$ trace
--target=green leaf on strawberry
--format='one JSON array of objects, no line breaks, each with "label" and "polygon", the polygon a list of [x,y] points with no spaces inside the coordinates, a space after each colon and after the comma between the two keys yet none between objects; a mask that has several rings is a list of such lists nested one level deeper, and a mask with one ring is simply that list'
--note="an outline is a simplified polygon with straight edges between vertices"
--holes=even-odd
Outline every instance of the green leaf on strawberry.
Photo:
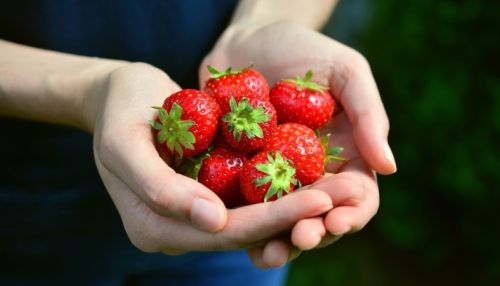
[{"label": "green leaf on strawberry", "polygon": [[328,133],[320,138],[321,143],[325,151],[325,165],[329,163],[329,162],[333,160],[339,161],[343,161],[347,160],[343,157],[337,155],[341,153],[344,151],[344,148],[340,146],[334,146],[330,147],[328,146],[331,135],[332,134]]},{"label": "green leaf on strawberry", "polygon": [[158,118],[159,122],[154,120],[149,121],[150,125],[155,129],[159,131],[157,135],[157,139],[160,144],[166,143],[168,149],[172,152],[177,152],[182,158],[184,149],[188,149],[193,150],[194,148],[193,144],[196,142],[195,136],[189,130],[195,122],[191,120],[182,120],[181,118],[183,110],[181,106],[176,103],[175,102],[169,112],[162,107],[152,107],[158,111]]},{"label": "green leaf on strawberry", "polygon": [[208,65],[207,68],[209,70],[212,79],[217,79],[224,76],[229,75],[236,75],[242,72],[240,71],[242,70],[234,70],[230,67],[223,71],[220,71],[215,68],[212,66]]},{"label": "green leaf on strawberry", "polygon": [[247,98],[242,99],[238,104],[234,98],[235,97],[231,97],[229,102],[230,110],[223,118],[222,120],[227,123],[228,128],[233,134],[235,141],[239,141],[243,132],[249,139],[257,137],[263,139],[263,131],[260,125],[262,123],[268,122],[272,116],[266,113],[265,109],[262,107],[255,108],[250,105]]},{"label": "green leaf on strawberry", "polygon": [[296,171],[290,164],[289,160],[285,160],[281,155],[280,152],[276,152],[275,158],[273,158],[272,154],[268,152],[267,157],[268,163],[264,164],[256,164],[255,168],[264,173],[268,176],[261,177],[254,180],[255,187],[259,187],[266,184],[270,182],[271,184],[267,192],[264,197],[264,202],[266,202],[275,195],[279,198],[283,197],[283,192],[288,193],[291,191],[290,184],[297,185],[298,181],[294,178]]},{"label": "green leaf on strawberry", "polygon": [[283,81],[288,82],[295,84],[298,88],[304,88],[315,91],[321,92],[328,89],[329,88],[318,83],[312,81],[313,73],[311,70],[308,70],[305,75],[303,79],[299,76],[298,76],[294,79],[287,79]]},{"label": "green leaf on strawberry", "polygon": [[214,146],[209,146],[209,148],[199,155],[198,155],[194,157],[186,158],[180,162],[179,166],[175,168],[177,169],[175,170],[182,174],[195,180],[198,180],[198,175],[202,166],[204,160],[210,157],[210,153],[213,147]]}]

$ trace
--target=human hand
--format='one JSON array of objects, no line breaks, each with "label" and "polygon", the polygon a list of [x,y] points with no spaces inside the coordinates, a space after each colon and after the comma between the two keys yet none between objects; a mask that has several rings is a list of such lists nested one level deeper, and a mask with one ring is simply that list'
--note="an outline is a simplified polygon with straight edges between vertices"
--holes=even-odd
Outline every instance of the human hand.
[{"label": "human hand", "polygon": [[[176,173],[160,158],[154,144],[155,140],[148,121],[154,118],[155,110],[150,107],[160,105],[166,96],[180,89],[163,71],[144,64],[130,64],[115,70],[108,76],[97,83],[84,104],[89,129],[94,131],[94,151],[97,167],[104,183],[120,215],[127,233],[132,243],[143,252],[164,252],[168,254],[178,254],[191,251],[222,250],[245,248],[259,244],[289,229],[300,219],[317,216],[331,209],[331,199],[326,195],[318,191],[302,192],[273,203],[253,205],[232,210],[226,210],[221,200],[207,188],[191,179]],[[299,209],[295,208],[299,204],[303,206]]]},{"label": "human hand", "polygon": [[212,51],[204,60],[200,68],[200,80],[202,84],[208,77],[207,64],[222,68],[229,66],[238,67],[246,66],[251,62],[272,84],[277,80],[303,75],[309,68],[315,72],[314,79],[330,87],[334,97],[343,107],[344,111],[337,115],[322,132],[332,132],[331,144],[342,146],[346,149],[342,155],[349,160],[344,164],[338,163],[330,164],[327,169],[330,173],[316,183],[305,188],[325,191],[331,198],[335,207],[323,218],[318,217],[302,220],[293,227],[290,237],[278,238],[248,251],[255,264],[262,266],[279,266],[303,250],[326,245],[338,239],[341,235],[359,230],[373,217],[379,207],[378,187],[373,170],[381,174],[391,174],[397,169],[387,141],[389,126],[387,117],[368,63],[358,52],[311,29],[289,22],[278,22],[260,27],[234,25],[228,28]]}]

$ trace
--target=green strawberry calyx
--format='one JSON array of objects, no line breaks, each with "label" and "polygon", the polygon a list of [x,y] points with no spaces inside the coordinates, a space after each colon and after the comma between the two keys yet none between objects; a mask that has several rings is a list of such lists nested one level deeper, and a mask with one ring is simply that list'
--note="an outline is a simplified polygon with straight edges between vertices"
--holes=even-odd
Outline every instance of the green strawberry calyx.
[{"label": "green strawberry calyx", "polygon": [[330,133],[327,134],[319,138],[325,152],[325,165],[326,165],[331,161],[335,160],[336,161],[345,161],[347,160],[343,157],[339,156],[338,155],[343,152],[344,148],[339,146],[333,146],[329,147],[329,143],[331,135]]},{"label": "green strawberry calyx", "polygon": [[254,185],[257,187],[264,185],[268,183],[272,183],[264,197],[264,202],[266,202],[275,195],[279,198],[282,197],[284,192],[288,194],[291,190],[290,184],[297,185],[298,183],[297,179],[294,178],[296,171],[291,165],[291,161],[285,159],[281,156],[280,152],[276,152],[274,159],[271,152],[267,153],[268,164],[256,164],[255,168],[264,173],[268,176],[261,177],[254,180]]},{"label": "green strawberry calyx", "polygon": [[230,67],[223,71],[220,71],[213,67],[214,66],[207,65],[207,68],[210,73],[212,79],[217,79],[224,76],[229,75],[236,75],[240,73],[241,73],[242,70],[234,70]]},{"label": "green strawberry calyx", "polygon": [[155,120],[150,120],[149,122],[152,127],[159,131],[157,135],[157,141],[161,144],[166,144],[167,148],[172,152],[176,152],[182,159],[184,149],[188,149],[193,150],[194,148],[193,144],[196,142],[195,135],[188,130],[194,125],[194,121],[190,120],[182,120],[181,118],[183,110],[181,106],[176,103],[175,102],[169,112],[162,107],[152,107],[157,110],[158,110],[159,116],[158,115],[159,122]]},{"label": "green strawberry calyx", "polygon": [[207,150],[206,150],[199,155],[192,157],[183,159],[182,161],[176,169],[180,173],[197,181],[200,170],[203,164],[203,161],[209,157],[213,149],[213,145],[210,145]]},{"label": "green strawberry calyx", "polygon": [[311,70],[308,70],[305,75],[303,79],[299,76],[298,76],[294,79],[287,79],[283,81],[288,82],[295,84],[298,88],[303,89],[307,89],[315,91],[322,92],[329,89],[327,87],[318,83],[312,81],[313,73]]},{"label": "green strawberry calyx", "polygon": [[230,111],[221,119],[228,124],[228,128],[232,133],[237,143],[240,139],[243,132],[247,138],[251,139],[256,137],[263,138],[263,131],[259,124],[261,124],[269,121],[272,116],[265,111],[264,107],[257,107],[255,108],[250,105],[247,98],[242,99],[238,104],[232,96],[229,101]]}]

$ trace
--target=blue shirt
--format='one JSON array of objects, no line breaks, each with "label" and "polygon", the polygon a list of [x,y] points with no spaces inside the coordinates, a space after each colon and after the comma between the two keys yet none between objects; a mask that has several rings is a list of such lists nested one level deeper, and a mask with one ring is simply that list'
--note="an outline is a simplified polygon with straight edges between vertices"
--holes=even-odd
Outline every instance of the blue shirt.
[{"label": "blue shirt", "polygon": [[[146,278],[176,285],[193,285],[201,283],[208,285],[232,285],[236,276],[253,285],[264,285],[265,279],[271,286],[283,281],[283,272],[258,272],[241,253],[193,254],[174,258],[161,255],[146,255],[135,249],[128,241],[119,217],[99,178],[93,160],[91,136],[72,128],[4,118],[0,118],[0,284],[42,282],[52,285],[100,284],[120,284],[131,276],[144,278],[144,273],[154,273]],[[147,62],[164,70],[183,87],[196,88],[199,64],[229,21],[237,1],[205,0],[162,1],[158,0],[115,0],[109,1],[59,0],[17,1],[11,0],[0,3],[0,38],[35,47],[88,56]],[[209,269],[210,277],[201,275]],[[207,264],[218,269],[219,274],[211,268]]]}]

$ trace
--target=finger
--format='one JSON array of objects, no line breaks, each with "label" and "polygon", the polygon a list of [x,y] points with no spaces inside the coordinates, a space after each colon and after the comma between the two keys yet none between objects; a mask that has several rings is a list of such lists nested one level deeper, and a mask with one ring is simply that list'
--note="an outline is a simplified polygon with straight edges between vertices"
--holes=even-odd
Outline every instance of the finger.
[{"label": "finger", "polygon": [[162,251],[169,254],[177,254],[186,251],[206,251],[238,249],[261,245],[263,242],[287,232],[299,220],[323,214],[332,208],[331,200],[327,194],[317,191],[302,191],[288,195],[276,201],[242,207],[229,211],[227,224],[220,232],[216,233],[205,232],[195,228],[190,224],[174,218],[157,215],[123,182],[98,164],[104,182],[119,212],[128,235],[134,245],[145,252],[157,252]]},{"label": "finger", "polygon": [[318,246],[327,232],[322,217],[316,217],[305,219],[300,221],[293,227],[291,235],[291,241],[294,246],[303,251],[312,249]]},{"label": "finger", "polygon": [[254,247],[256,248],[251,248],[247,249],[247,254],[249,257],[252,263],[257,267],[262,269],[266,269],[270,267],[269,266],[265,264],[264,260],[263,259],[263,254],[264,248],[262,247]]},{"label": "finger", "polygon": [[300,255],[300,251],[292,245],[288,239],[283,238],[281,239],[276,239],[269,242],[265,245],[263,249],[262,258],[265,264],[270,267],[275,268],[281,267],[287,263],[287,262],[291,261]]},{"label": "finger", "polygon": [[[270,267],[279,267],[287,263],[292,261],[298,257],[302,253],[299,249],[293,246],[290,242],[285,239],[275,239],[262,246],[257,247],[248,249],[247,253],[250,259],[255,266],[262,269],[266,269]],[[274,264],[274,266],[270,266],[266,263]],[[266,253],[266,257],[264,259],[264,252]],[[284,263],[283,260],[286,256],[286,260]]]},{"label": "finger", "polygon": [[224,230],[230,234],[230,239],[229,243],[241,246],[249,242],[249,239],[258,242],[268,239],[286,231],[287,233],[298,220],[319,216],[332,209],[332,205],[331,200],[328,195],[323,192],[314,190],[309,190],[305,191],[300,191],[290,194],[272,202],[256,204],[228,211],[229,215],[228,221]]},{"label": "finger", "polygon": [[[356,223],[358,230],[364,226],[368,220],[362,213],[360,209],[356,207],[337,207],[334,212],[333,209],[325,218],[325,224],[329,232],[335,235],[342,235],[355,231],[352,226]],[[363,220],[363,223],[359,222]]]},{"label": "finger", "polygon": [[[313,189],[323,191],[329,195],[332,200],[335,209],[341,206],[357,206],[366,201],[367,186],[373,188],[377,191],[374,174],[369,169],[365,162],[360,158],[356,158],[348,162],[340,173],[336,174],[327,174],[317,182],[307,187]],[[313,218],[299,221],[294,227],[292,231],[292,241],[295,246],[302,250],[306,250],[318,247],[318,245],[323,239],[327,232],[324,224],[322,218]]]},{"label": "finger", "polygon": [[158,248],[158,244],[147,230],[147,224],[145,223],[152,212],[144,203],[125,183],[110,172],[97,160],[96,163],[103,182],[119,214],[128,237],[133,245],[142,251],[150,253],[155,252],[162,251],[162,249]]},{"label": "finger", "polygon": [[363,157],[370,165],[373,169],[382,174],[393,174],[396,170],[396,166],[393,154],[388,144],[388,140],[389,122],[377,87],[368,63],[359,53],[355,52],[344,61],[342,69],[338,71],[332,79],[330,84],[332,88],[335,98],[340,101],[349,118],[354,130],[353,134],[358,147]]},{"label": "finger", "polygon": [[[362,183],[363,178],[360,176],[366,176],[363,174],[359,174],[356,172],[344,172],[337,174],[326,174],[321,179],[305,188],[309,189],[320,190],[328,194],[330,197],[334,206],[343,205],[354,205],[365,200],[366,195]],[[356,164],[356,162],[349,162],[349,164]],[[361,159],[353,159],[357,161]]]},{"label": "finger", "polygon": [[147,219],[146,228],[149,235],[158,239],[157,248],[162,249],[175,245],[177,250],[204,251],[238,249],[258,246],[265,241],[289,231],[296,222],[302,219],[318,216],[332,209],[332,205],[329,196],[323,192],[317,191],[302,191],[287,195],[276,201],[251,205],[229,210],[227,222],[223,229],[216,234],[204,232],[191,227],[185,223],[166,217],[155,216]]},{"label": "finger", "polygon": [[[101,151],[95,152],[101,156],[96,160],[102,162],[102,166],[125,182],[150,208],[160,215],[179,218],[190,223],[203,230],[210,231],[218,231],[224,226],[227,216],[223,202],[210,190],[195,181],[176,173],[159,157],[152,141],[133,138],[148,138],[149,127],[145,126],[141,130],[147,134],[135,132],[133,137],[129,132],[121,136],[115,132],[116,137],[108,138],[105,145],[101,145]],[[132,138],[125,141],[121,138]]]},{"label": "finger", "polygon": [[[363,188],[366,198],[358,203],[349,205],[341,205],[336,207],[327,214],[324,220],[325,226],[329,232],[335,235],[343,235],[343,234],[357,231],[363,228],[377,212],[379,205],[379,196],[378,189],[375,177],[369,175],[370,171],[366,169],[364,171],[361,169],[355,169],[360,174],[365,174],[359,178],[362,178],[362,183],[359,187]],[[356,168],[356,166],[350,166],[346,172],[355,172],[350,168]]]}]

